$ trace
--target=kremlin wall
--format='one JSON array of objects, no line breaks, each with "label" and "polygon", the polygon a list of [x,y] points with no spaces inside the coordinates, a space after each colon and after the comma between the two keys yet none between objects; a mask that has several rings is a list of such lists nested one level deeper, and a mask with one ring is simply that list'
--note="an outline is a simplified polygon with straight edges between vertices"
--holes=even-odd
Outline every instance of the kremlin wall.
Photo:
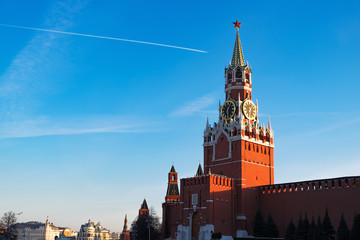
[{"label": "kremlin wall", "polygon": [[345,177],[330,179],[311,180],[300,182],[274,184],[274,132],[271,126],[270,117],[266,126],[258,120],[258,102],[254,103],[252,99],[252,71],[250,65],[245,61],[239,35],[240,22],[235,21],[235,28],[237,28],[232,60],[224,70],[225,86],[225,99],[223,104],[219,104],[219,119],[211,126],[207,120],[204,132],[204,170],[200,163],[195,177],[181,179],[179,188],[177,173],[173,165],[168,175],[168,185],[163,208],[163,235],[164,239],[188,240],[193,239],[206,240],[211,238],[213,233],[221,233],[223,239],[237,239],[253,237],[253,225],[256,212],[259,211],[265,218],[271,215],[277,226],[280,237],[284,237],[288,226],[291,221],[297,225],[299,218],[323,218],[327,210],[335,229],[339,224],[340,218],[343,213],[347,223],[351,224],[355,214],[360,214],[360,176]]}]

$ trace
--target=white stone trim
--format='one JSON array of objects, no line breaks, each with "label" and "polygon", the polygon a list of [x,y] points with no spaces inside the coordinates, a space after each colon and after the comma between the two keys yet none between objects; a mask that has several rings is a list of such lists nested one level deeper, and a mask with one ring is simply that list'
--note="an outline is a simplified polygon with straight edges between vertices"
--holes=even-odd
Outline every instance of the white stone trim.
[{"label": "white stone trim", "polygon": [[237,86],[233,86],[227,87],[225,89],[225,93],[228,91],[230,91],[234,89],[244,89],[251,92],[252,90],[252,88],[245,86],[241,86],[235,85]]},{"label": "white stone trim", "polygon": [[241,214],[239,215],[237,215],[236,218],[238,220],[246,220],[247,219],[245,215]]},{"label": "white stone trim", "polygon": [[230,164],[240,162],[250,163],[252,164],[259,165],[261,166],[274,168],[273,166],[261,164],[250,162],[249,162],[245,160],[235,160],[237,161],[233,161],[225,163],[213,164],[207,166],[209,167],[221,165]]}]

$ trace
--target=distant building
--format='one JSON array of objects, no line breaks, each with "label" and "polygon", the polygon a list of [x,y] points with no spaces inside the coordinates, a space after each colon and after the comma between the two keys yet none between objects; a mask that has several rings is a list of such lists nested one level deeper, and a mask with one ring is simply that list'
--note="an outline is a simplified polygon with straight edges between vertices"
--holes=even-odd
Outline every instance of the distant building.
[{"label": "distant building", "polygon": [[120,236],[121,234],[117,232],[114,232],[110,234],[110,240],[119,240],[120,238]]},{"label": "distant building", "polygon": [[34,221],[23,223],[19,223],[15,224],[17,235],[18,240],[54,240],[55,238],[59,238],[60,234],[60,228],[55,226],[51,223],[50,223],[48,217],[45,223],[43,223]]},{"label": "distant building", "polygon": [[6,239],[5,238],[6,229],[1,227],[0,225],[0,240]]},{"label": "distant building", "polygon": [[78,236],[78,240],[110,240],[110,231],[103,227],[100,223],[101,222],[94,222],[90,220],[89,219],[88,223],[81,225],[81,227]]},{"label": "distant building", "polygon": [[73,232],[72,229],[68,228],[59,228],[60,232],[60,235],[58,239],[56,240],[76,240],[77,238],[78,233],[77,232]]}]

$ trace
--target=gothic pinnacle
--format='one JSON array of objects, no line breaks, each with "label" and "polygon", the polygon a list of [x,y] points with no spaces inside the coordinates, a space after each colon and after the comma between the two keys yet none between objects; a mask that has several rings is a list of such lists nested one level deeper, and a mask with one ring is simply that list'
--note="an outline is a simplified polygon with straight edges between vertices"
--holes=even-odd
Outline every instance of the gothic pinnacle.
[{"label": "gothic pinnacle", "polygon": [[271,130],[271,125],[270,116],[269,114],[268,123],[268,129]]},{"label": "gothic pinnacle", "polygon": [[209,121],[208,117],[207,116],[206,126],[205,130],[208,130],[210,128]]}]

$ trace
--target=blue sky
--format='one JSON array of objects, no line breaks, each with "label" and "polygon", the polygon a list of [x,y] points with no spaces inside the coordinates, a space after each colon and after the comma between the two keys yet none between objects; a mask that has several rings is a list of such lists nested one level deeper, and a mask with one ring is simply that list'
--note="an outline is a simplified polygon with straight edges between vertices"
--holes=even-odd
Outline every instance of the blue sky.
[{"label": "blue sky", "polygon": [[7,24],[160,43],[208,51],[203,53],[149,45],[44,32],[0,26],[0,156],[2,188],[0,214],[10,210],[21,212],[20,221],[45,221],[47,215],[55,225],[72,227],[76,230],[89,219],[100,222],[112,231],[121,231],[125,213],[133,220],[144,197],[160,216],[167,182],[167,174],[173,162],[181,178],[194,175],[198,164],[202,159],[202,137],[207,115],[212,123],[217,120],[218,101],[224,99],[224,67],[230,61],[236,33],[231,22],[237,19],[242,23],[240,33],[245,59],[249,61],[253,71],[253,98],[258,99],[261,121],[266,123],[270,114],[275,135],[275,183],[353,175],[360,175],[360,150],[358,146],[360,118],[359,78],[360,74],[360,3],[356,1],[231,1],[221,4],[216,1],[183,1],[171,4],[167,1],[46,1],[2,0],[0,4],[0,24]]}]

